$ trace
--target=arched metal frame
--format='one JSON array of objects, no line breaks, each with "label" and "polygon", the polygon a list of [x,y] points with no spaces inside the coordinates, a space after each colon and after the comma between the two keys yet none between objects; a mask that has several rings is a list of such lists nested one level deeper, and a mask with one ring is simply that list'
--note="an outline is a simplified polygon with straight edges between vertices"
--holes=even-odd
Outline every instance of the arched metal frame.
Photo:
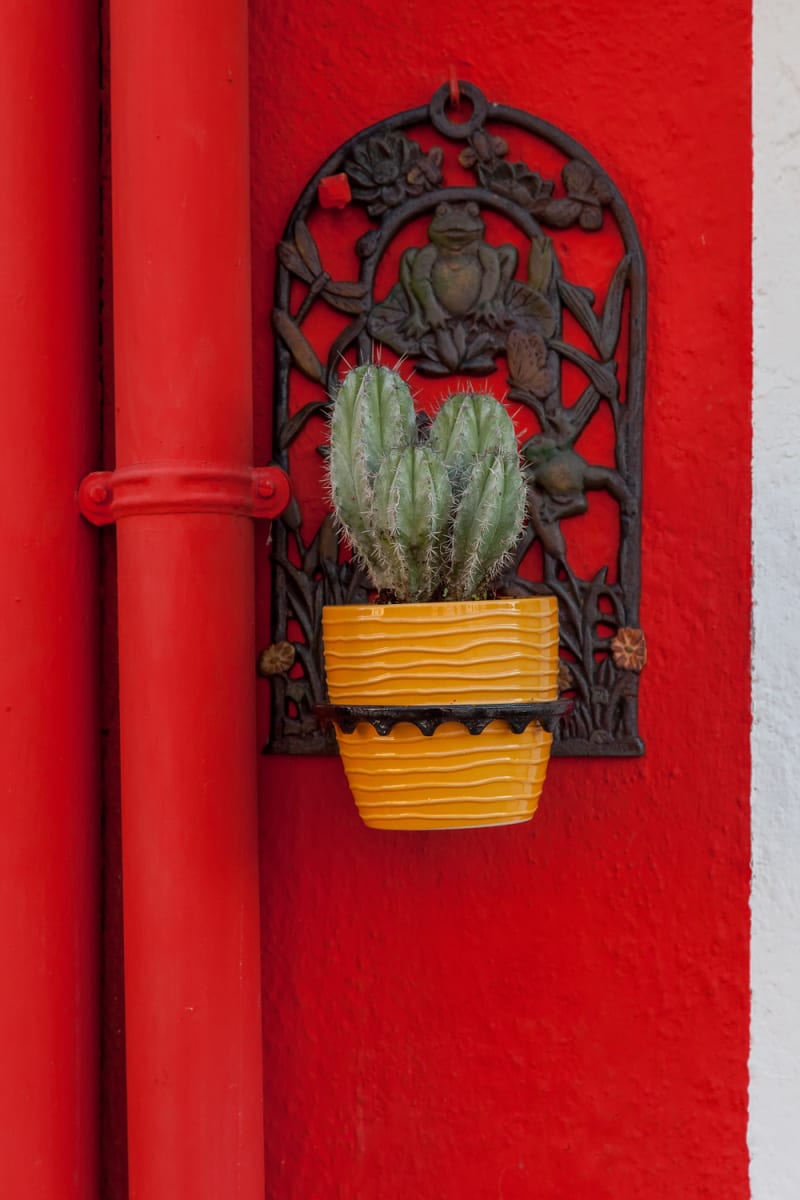
[{"label": "arched metal frame", "polygon": [[[639,624],[642,428],[645,373],[646,279],[643,253],[633,218],[622,196],[594,158],[567,134],[531,114],[489,102],[473,84],[458,84],[473,113],[464,123],[447,118],[448,86],[440,88],[429,105],[400,113],[355,135],[329,158],[305,188],[289,220],[280,247],[273,318],[276,335],[274,411],[275,459],[291,475],[293,446],[314,417],[326,417],[345,354],[367,362],[382,341],[423,374],[442,376],[485,375],[487,358],[506,357],[511,401],[535,416],[540,429],[521,445],[528,478],[529,523],[515,562],[499,583],[507,595],[554,593],[559,600],[562,655],[561,689],[572,701],[571,713],[556,730],[553,753],[561,755],[638,755],[644,751],[637,724],[638,683],[647,652]],[[319,722],[312,708],[326,701],[320,627],[323,604],[367,601],[369,583],[339,551],[329,517],[309,537],[295,503],[273,527],[272,644],[262,656],[262,669],[274,683],[270,751],[296,754],[336,752],[332,732]],[[444,333],[427,328],[418,311],[418,337],[408,335],[407,308],[416,302],[400,280],[383,302],[374,301],[375,275],[385,251],[405,224],[443,206],[461,212],[471,203],[509,219],[531,244],[528,276],[504,278],[493,318],[485,323],[478,310],[449,314]],[[307,223],[320,203],[320,189],[336,177],[347,176],[354,200],[377,222],[354,245],[361,265],[358,280],[335,281],[325,269]],[[568,280],[545,229],[577,229],[591,237],[609,223],[615,222],[625,252],[610,276],[602,312],[591,289]],[[568,522],[569,538],[578,530],[590,490],[605,490],[619,506],[616,578],[608,580],[609,564],[601,565],[591,578],[580,578],[571,567],[562,522]],[[535,164],[510,161],[501,130],[520,130],[555,148],[565,158],[560,185],[541,176]],[[424,151],[405,131],[427,126],[447,143],[462,143],[461,165],[476,174],[476,186],[446,186],[443,148]],[[614,432],[613,463],[590,464],[574,446],[603,404],[611,410]],[[316,302],[352,318],[321,356],[301,327]],[[587,384],[573,405],[561,402],[561,362],[577,365]],[[296,371],[319,384],[319,396],[292,412],[291,390]],[[563,310],[575,320],[595,352],[589,353],[563,339]],[[543,568],[540,581],[526,578],[525,559],[535,540],[541,544]],[[291,298],[298,280],[304,295],[292,313]],[[481,243],[487,254],[505,250]]]}]

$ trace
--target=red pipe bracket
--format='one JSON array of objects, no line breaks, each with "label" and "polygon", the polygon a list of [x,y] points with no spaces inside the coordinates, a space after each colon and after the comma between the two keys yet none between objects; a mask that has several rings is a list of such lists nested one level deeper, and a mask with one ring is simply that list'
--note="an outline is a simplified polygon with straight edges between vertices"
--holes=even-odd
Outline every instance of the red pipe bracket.
[{"label": "red pipe bracket", "polygon": [[110,525],[123,517],[144,514],[195,513],[216,513],[257,518],[275,519],[284,511],[291,498],[289,479],[284,471],[276,466],[253,468],[183,463],[179,465],[163,464],[141,464],[109,472],[94,472],[83,479],[78,492],[78,506],[83,516],[95,526]]}]

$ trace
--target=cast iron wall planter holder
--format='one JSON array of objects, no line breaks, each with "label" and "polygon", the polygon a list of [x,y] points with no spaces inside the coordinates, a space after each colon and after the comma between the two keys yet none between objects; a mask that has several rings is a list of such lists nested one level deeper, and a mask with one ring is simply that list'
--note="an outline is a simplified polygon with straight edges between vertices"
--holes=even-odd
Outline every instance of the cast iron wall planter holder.
[{"label": "cast iron wall planter holder", "polygon": [[[271,752],[297,754],[336,752],[332,731],[319,717],[327,700],[321,641],[322,606],[368,602],[368,582],[342,554],[323,497],[324,424],[343,363],[403,358],[419,380],[472,377],[476,387],[507,393],[508,405],[527,427],[520,442],[528,477],[528,527],[513,564],[503,577],[501,594],[520,597],[553,594],[558,599],[561,652],[560,690],[572,708],[554,729],[554,755],[640,755],[644,748],[638,732],[638,686],[647,651],[639,624],[642,424],[645,374],[646,284],[644,258],[633,218],[620,192],[593,157],[569,136],[536,116],[486,100],[479,88],[460,81],[461,100],[471,111],[464,122],[448,115],[449,87],[439,88],[429,105],[398,114],[355,135],[326,161],[301,194],[280,244],[273,320],[276,336],[274,439],[276,461],[295,479],[307,476],[317,461],[317,497],[290,505],[273,530],[273,641],[261,657],[261,671],[273,680]],[[610,551],[589,565],[580,534],[596,503],[615,533]],[[339,331],[330,338],[317,318],[320,308],[339,314]],[[353,268],[342,272],[344,228]],[[487,218],[503,229],[504,242],[486,231]],[[591,261],[591,281],[578,282],[581,264]],[[387,282],[383,263],[396,261],[400,245],[399,264]],[[502,369],[501,383],[477,381]],[[339,226],[331,209],[348,206]]]}]

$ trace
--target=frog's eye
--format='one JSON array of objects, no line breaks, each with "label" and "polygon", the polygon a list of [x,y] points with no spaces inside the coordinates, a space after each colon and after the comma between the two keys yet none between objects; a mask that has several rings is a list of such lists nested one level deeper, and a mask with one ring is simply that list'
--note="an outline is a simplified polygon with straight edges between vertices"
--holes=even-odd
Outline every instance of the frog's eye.
[{"label": "frog's eye", "polygon": [[479,217],[479,207],[477,203],[473,201],[474,202],[469,202],[466,206],[466,210],[467,214],[473,217]]},{"label": "frog's eye", "polygon": [[450,212],[450,208],[449,204],[445,203],[440,203],[436,209],[436,216],[443,216]]}]

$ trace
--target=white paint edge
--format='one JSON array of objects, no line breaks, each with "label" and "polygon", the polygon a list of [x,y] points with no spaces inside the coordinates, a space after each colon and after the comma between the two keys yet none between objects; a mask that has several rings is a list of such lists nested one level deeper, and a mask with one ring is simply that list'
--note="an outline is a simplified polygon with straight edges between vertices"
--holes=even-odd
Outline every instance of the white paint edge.
[{"label": "white paint edge", "polygon": [[748,1135],[752,1200],[800,1200],[800,2],[796,0],[754,0],[753,19],[754,246],[753,277],[754,362],[753,531],[754,602],[753,621],[752,833],[750,1114]]}]

